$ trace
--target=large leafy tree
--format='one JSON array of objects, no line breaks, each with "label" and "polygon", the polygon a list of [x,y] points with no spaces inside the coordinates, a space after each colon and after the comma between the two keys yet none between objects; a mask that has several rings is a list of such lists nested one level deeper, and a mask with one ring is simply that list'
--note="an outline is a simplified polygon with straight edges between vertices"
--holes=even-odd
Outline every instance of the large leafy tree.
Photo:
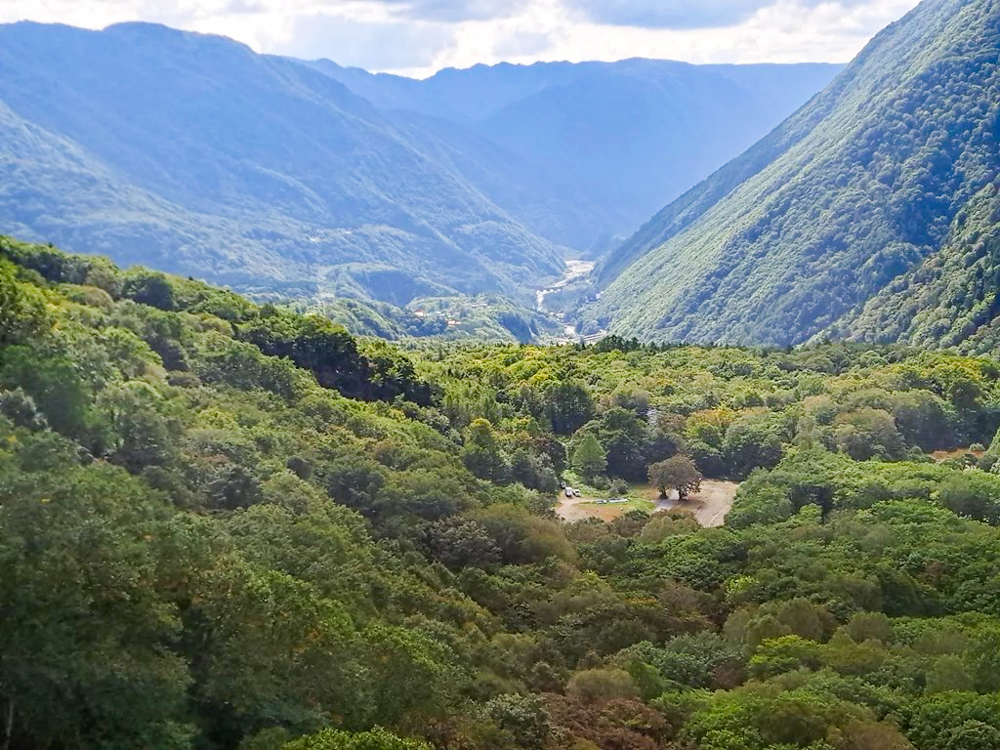
[{"label": "large leafy tree", "polygon": [[669,490],[676,490],[681,500],[685,500],[689,494],[698,491],[703,477],[692,460],[685,456],[678,455],[650,466],[648,471],[650,482],[659,489],[661,495],[665,497]]},{"label": "large leafy tree", "polygon": [[37,289],[27,284],[19,283],[16,278],[16,268],[9,262],[0,258],[0,345],[9,344],[41,329],[45,323],[44,299]]},{"label": "large leafy tree", "polygon": [[645,477],[646,466],[644,450],[647,438],[647,425],[633,412],[619,407],[615,407],[607,411],[584,429],[595,433],[600,443],[607,451],[608,472],[612,475],[626,479],[638,481]]},{"label": "large leafy tree", "polygon": [[472,473],[481,478],[500,482],[505,480],[509,472],[506,458],[498,444],[491,424],[486,419],[477,419],[472,422],[467,431],[462,457],[465,464]]},{"label": "large leafy tree", "polygon": [[552,432],[558,435],[570,435],[593,418],[595,407],[593,399],[586,387],[577,382],[569,381],[560,381],[545,391],[545,414],[551,426]]}]

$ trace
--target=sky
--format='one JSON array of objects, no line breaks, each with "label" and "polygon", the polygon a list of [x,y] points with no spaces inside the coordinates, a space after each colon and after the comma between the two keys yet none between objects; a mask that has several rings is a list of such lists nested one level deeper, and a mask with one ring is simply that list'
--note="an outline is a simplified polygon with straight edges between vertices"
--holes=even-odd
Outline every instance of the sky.
[{"label": "sky", "polygon": [[918,0],[0,0],[0,22],[27,20],[62,23],[96,29],[122,21],[149,21],[193,31],[221,34],[246,43],[257,51],[312,59],[323,58],[376,71],[423,77],[445,67],[469,67],[478,63],[605,60],[645,57],[704,63],[798,62],[809,61],[845,62],[851,59],[875,33],[916,6]]}]

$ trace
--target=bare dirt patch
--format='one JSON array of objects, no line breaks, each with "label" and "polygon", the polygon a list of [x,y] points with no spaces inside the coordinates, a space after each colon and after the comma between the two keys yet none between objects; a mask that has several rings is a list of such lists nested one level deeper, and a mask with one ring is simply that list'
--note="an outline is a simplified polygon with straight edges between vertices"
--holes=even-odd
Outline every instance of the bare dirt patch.
[{"label": "bare dirt patch", "polygon": [[934,451],[929,454],[935,462],[940,463],[952,459],[962,458],[969,453],[976,458],[980,458],[984,455],[985,451],[981,450],[973,450],[966,448],[957,448],[949,450],[940,450]]},{"label": "bare dirt patch", "polygon": [[650,488],[655,497],[657,510],[663,510],[679,508],[691,511],[702,526],[707,527],[718,527],[724,524],[725,518],[732,506],[739,484],[730,482],[711,480],[703,480],[699,492],[688,497],[686,501],[680,503],[676,492],[672,492],[668,499],[661,499],[656,488]]},{"label": "bare dirt patch", "polygon": [[680,508],[691,511],[704,527],[718,527],[724,524],[725,517],[731,508],[738,487],[737,483],[712,480],[703,480],[699,494],[692,495],[683,503],[679,502],[675,491],[667,500],[660,498],[658,490],[650,485],[635,485],[630,495],[630,502],[617,504],[598,504],[599,500],[606,503],[606,498],[587,495],[577,498],[568,498],[561,494],[554,511],[564,521],[571,522],[595,518],[610,522],[629,511],[639,509],[648,511]]}]

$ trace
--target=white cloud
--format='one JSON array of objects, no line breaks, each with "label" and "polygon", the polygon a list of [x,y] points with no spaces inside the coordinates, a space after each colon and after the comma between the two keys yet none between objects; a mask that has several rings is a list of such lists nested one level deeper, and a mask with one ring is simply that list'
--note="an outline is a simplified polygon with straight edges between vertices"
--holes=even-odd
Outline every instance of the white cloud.
[{"label": "white cloud", "polygon": [[266,45],[269,52],[291,55],[305,59],[328,58],[344,64],[368,69],[393,70],[421,69],[431,66],[441,51],[453,45],[454,25],[419,21],[388,20],[372,22],[334,14],[315,14],[296,17],[282,40]]},{"label": "white cloud", "polygon": [[0,0],[0,23],[25,19],[97,28],[121,21],[146,20],[185,29],[231,36],[260,51],[308,57],[328,57],[342,64],[423,75],[445,66],[465,67],[481,62],[555,60],[611,60],[637,56],[707,62],[846,61],[856,54],[872,35],[916,5],[916,0]]}]

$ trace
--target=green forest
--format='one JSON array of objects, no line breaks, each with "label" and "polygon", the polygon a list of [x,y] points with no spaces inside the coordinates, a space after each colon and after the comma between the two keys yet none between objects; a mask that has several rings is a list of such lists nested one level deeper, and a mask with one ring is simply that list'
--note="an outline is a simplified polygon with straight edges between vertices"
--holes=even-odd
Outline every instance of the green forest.
[{"label": "green forest", "polygon": [[[3,239],[0,248],[0,742],[4,750],[594,750],[992,750],[1000,746],[1000,426],[1000,366],[993,359],[889,345],[825,344],[789,350],[647,345],[611,336],[590,347],[430,343],[405,351],[378,340],[355,338],[327,319],[259,304],[195,281]],[[616,495],[646,484],[693,494],[702,481],[741,483],[724,526],[703,529],[681,499],[671,510],[630,508],[613,520],[560,521],[553,509],[567,478]]]},{"label": "green forest", "polygon": [[1000,6],[993,0],[928,0],[880,33],[828,87],[761,141],[666,208],[601,263],[596,282],[605,291],[599,302],[576,316],[590,332],[603,329],[648,340],[784,345],[844,334],[871,342],[906,340],[932,346],[967,344],[970,351],[986,351],[997,312],[991,284],[996,248],[989,235],[1000,187],[1000,69],[996,52],[1000,43]]}]

